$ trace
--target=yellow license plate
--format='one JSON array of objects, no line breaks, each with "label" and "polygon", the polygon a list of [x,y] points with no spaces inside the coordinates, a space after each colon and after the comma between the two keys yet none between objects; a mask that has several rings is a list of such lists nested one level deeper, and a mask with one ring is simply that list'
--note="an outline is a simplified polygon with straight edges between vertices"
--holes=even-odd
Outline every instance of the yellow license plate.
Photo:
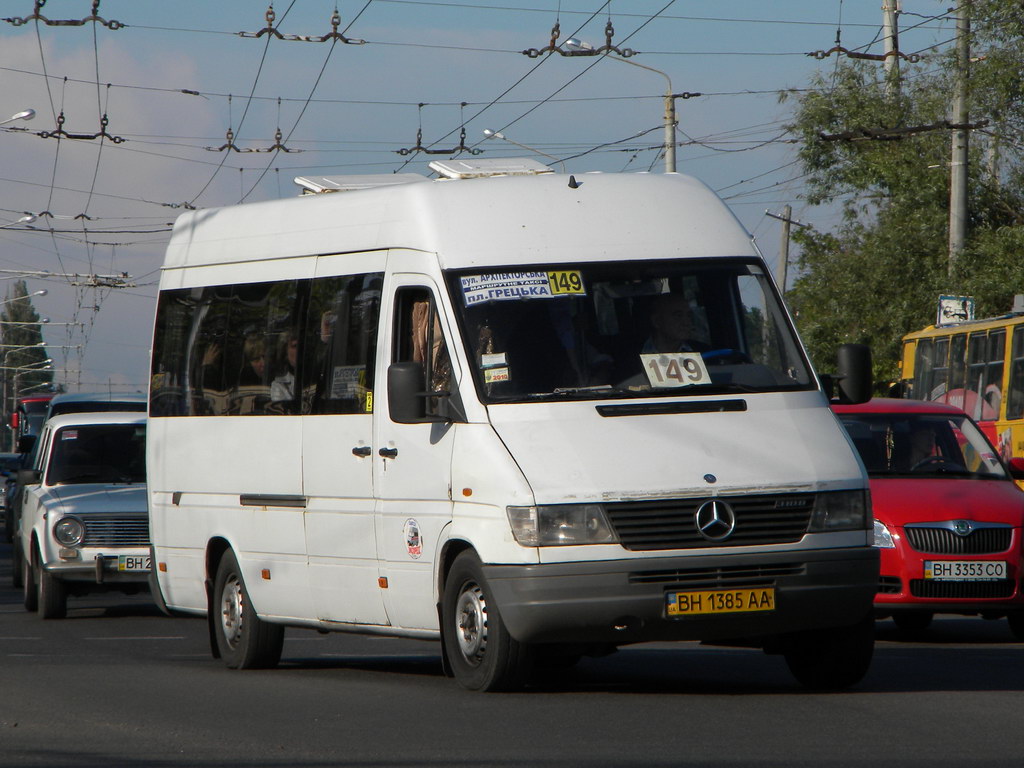
[{"label": "yellow license plate", "polygon": [[713,590],[698,591],[671,592],[666,595],[668,616],[682,616],[761,611],[770,611],[775,609],[775,589],[771,587],[749,589]]}]

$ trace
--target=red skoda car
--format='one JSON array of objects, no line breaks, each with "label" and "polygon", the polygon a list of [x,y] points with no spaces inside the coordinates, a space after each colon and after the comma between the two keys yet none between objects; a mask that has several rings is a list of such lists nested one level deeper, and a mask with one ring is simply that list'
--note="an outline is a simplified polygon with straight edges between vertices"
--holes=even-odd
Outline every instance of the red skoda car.
[{"label": "red skoda car", "polygon": [[1024,460],[1014,458],[1008,468],[977,426],[961,409],[943,404],[899,399],[875,399],[859,405],[832,405],[856,447],[869,475],[874,517],[874,542],[881,552],[881,575],[875,606],[879,617],[891,616],[901,629],[919,631],[927,627],[935,613],[979,615],[989,618],[1007,617],[1015,637],[1024,641],[1024,594],[1022,590],[1022,525],[1024,521],[1024,494],[1010,477],[1024,477]]}]

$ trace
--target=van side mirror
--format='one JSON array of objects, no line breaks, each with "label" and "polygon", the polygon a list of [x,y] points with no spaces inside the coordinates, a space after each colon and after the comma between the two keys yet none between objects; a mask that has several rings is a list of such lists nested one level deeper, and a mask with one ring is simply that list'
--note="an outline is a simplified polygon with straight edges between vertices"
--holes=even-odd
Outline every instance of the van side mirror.
[{"label": "van side mirror", "polygon": [[837,351],[837,374],[838,394],[840,403],[856,404],[866,402],[872,398],[873,379],[872,362],[870,347],[865,344],[842,344]]},{"label": "van side mirror", "polygon": [[18,485],[23,487],[29,485],[39,484],[41,481],[41,471],[36,469],[24,469],[18,471],[17,476]]},{"label": "van side mirror", "polygon": [[427,414],[427,399],[433,397],[446,397],[450,394],[446,392],[424,392],[423,384],[425,377],[423,365],[417,362],[400,362],[391,364],[388,369],[388,393],[389,411],[391,419],[397,423],[418,423],[443,422],[448,420],[440,416]]}]

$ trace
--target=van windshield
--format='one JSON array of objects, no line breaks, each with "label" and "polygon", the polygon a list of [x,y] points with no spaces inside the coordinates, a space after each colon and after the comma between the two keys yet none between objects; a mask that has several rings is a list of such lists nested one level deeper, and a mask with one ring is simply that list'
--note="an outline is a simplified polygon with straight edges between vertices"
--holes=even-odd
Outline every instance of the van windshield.
[{"label": "van windshield", "polygon": [[474,269],[448,273],[448,283],[477,386],[485,403],[561,399],[619,398],[740,393],[816,388],[816,382],[760,260],[702,259],[575,263],[557,266]]}]

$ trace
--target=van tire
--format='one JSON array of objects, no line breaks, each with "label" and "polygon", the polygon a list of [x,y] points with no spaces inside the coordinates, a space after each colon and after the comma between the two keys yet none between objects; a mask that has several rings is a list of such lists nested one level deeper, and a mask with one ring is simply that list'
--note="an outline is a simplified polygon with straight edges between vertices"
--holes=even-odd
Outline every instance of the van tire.
[{"label": "van tire", "polygon": [[442,600],[442,630],[445,653],[457,681],[466,689],[480,691],[508,691],[521,689],[531,670],[533,655],[530,648],[512,638],[506,628],[483,573],[479,558],[471,550],[458,554],[447,575]]},{"label": "van tire", "polygon": [[802,632],[792,637],[789,646],[784,652],[786,662],[792,674],[804,687],[815,690],[840,690],[848,688],[860,681],[869,670],[874,648],[874,616],[870,614],[860,622],[852,626]]},{"label": "van tire", "polygon": [[285,627],[261,621],[253,608],[236,557],[229,549],[224,554],[218,566],[215,582],[211,618],[217,645],[221,657],[230,669],[272,668],[278,664],[282,653]]},{"label": "van tire", "polygon": [[35,581],[34,567],[31,558],[22,556],[19,568],[22,573],[22,579],[23,603],[26,610],[35,613],[38,609],[38,594]]},{"label": "van tire", "polygon": [[893,613],[892,619],[898,629],[902,632],[909,634],[917,634],[922,632],[928,628],[932,621],[934,614],[928,611],[899,611]]},{"label": "van tire", "polygon": [[38,609],[41,619],[61,619],[67,616],[67,591],[64,583],[42,567],[40,558],[36,557],[34,577],[35,575]]},{"label": "van tire", "polygon": [[11,556],[12,570],[12,575],[11,580],[13,588],[18,589],[23,588],[24,576],[24,569],[23,558],[21,553],[20,540],[16,538],[12,543],[12,552]]},{"label": "van tire", "polygon": [[1009,627],[1016,640],[1020,641],[1024,641],[1024,611],[1020,610],[1008,612],[1007,617]]}]

